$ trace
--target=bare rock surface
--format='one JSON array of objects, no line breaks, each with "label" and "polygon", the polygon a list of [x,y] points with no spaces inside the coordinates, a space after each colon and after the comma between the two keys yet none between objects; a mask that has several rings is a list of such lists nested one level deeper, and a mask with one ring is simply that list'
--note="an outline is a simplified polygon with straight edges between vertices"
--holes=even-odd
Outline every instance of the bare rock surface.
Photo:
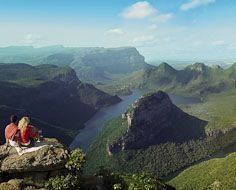
[{"label": "bare rock surface", "polygon": [[28,153],[22,154],[24,155],[19,156],[15,148],[13,147],[9,147],[6,150],[6,146],[0,146],[0,168],[1,172],[11,173],[32,172],[36,172],[51,171],[63,169],[67,158],[69,153],[67,149],[60,143],[55,139],[47,139],[42,142],[38,143],[37,146],[42,145],[47,145],[42,148],[36,151]]}]

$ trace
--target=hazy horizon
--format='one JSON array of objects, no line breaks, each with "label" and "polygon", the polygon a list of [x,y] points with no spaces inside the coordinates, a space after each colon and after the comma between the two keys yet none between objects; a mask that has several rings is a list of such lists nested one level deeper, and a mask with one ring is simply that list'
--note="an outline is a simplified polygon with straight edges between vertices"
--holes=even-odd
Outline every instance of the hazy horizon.
[{"label": "hazy horizon", "polygon": [[25,0],[10,0],[6,1],[0,0],[1,4],[0,11],[0,21],[1,25],[0,36],[0,47],[30,45],[37,47],[61,44],[66,47],[68,46],[79,47],[111,47],[134,46],[145,56],[148,61],[161,60],[236,60],[236,37],[234,34],[236,27],[235,19],[236,17],[236,2],[231,0],[183,0],[167,2],[164,0],[152,0],[146,1],[124,0],[114,1],[102,0],[98,2],[90,0],[86,1],[64,0],[53,1]]}]

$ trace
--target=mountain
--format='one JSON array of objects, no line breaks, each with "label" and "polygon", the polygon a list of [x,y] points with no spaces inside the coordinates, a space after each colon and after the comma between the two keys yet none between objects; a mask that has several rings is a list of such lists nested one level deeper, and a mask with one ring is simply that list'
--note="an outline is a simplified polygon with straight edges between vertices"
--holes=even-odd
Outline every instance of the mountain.
[{"label": "mountain", "polygon": [[158,92],[145,95],[136,101],[123,115],[108,122],[100,134],[96,138],[90,146],[86,154],[87,161],[84,168],[87,174],[93,173],[102,166],[110,168],[115,172],[126,173],[147,172],[152,173],[160,177],[167,177],[179,170],[187,167],[198,161],[209,157],[235,141],[235,136],[236,132],[235,128],[218,128],[214,130],[209,130],[208,121],[200,119],[186,113],[172,103],[166,93],[160,91]]},{"label": "mountain", "polygon": [[46,139],[42,139],[41,142],[37,142],[35,146],[43,146],[35,150],[30,152],[29,149],[23,150],[19,154],[14,147],[8,146],[7,149],[4,145],[0,146],[0,172],[1,170],[0,187],[1,190],[21,190],[25,189],[40,190],[51,190],[49,189],[57,190],[94,189],[106,190],[113,189],[120,189],[125,190],[132,189],[147,190],[145,189],[166,190],[174,190],[176,189],[166,184],[155,176],[150,174],[143,173],[131,175],[125,175],[115,174],[107,169],[102,168],[92,175],[88,176],[83,174],[81,168],[85,161],[85,154],[80,149],[70,150],[61,144],[57,139],[48,138]]},{"label": "mountain", "polygon": [[141,85],[143,88],[145,84],[152,86],[159,86],[165,88],[171,88],[178,80],[178,71],[166,63],[162,63],[157,67],[150,69],[145,70],[143,76],[143,83],[141,83]]},{"label": "mountain", "polygon": [[[95,88],[94,86],[87,84],[81,82],[76,75],[75,71],[68,66],[60,67],[53,65],[43,65],[33,66],[25,64],[0,64],[0,104],[1,122],[1,126],[5,126],[8,121],[9,115],[14,113],[20,116],[29,115],[38,125],[37,127],[42,128],[45,135],[53,135],[53,133],[64,143],[69,144],[71,140],[71,133],[82,127],[84,122],[85,122],[99,109],[106,106],[119,102],[121,99],[116,96],[111,96]],[[3,137],[3,133],[4,127],[1,127],[1,133]],[[2,136],[1,140],[4,139]]]},{"label": "mountain", "polygon": [[128,128],[127,132],[123,135],[116,141],[109,145],[109,152],[114,153],[126,150],[139,149],[154,145],[170,142],[180,143],[191,140],[203,138],[205,135],[204,127],[207,123],[184,112],[172,103],[169,97],[166,93],[160,91],[156,93],[152,93],[142,97],[135,102],[128,110],[123,116],[123,119],[127,120],[128,124]]},{"label": "mountain", "polygon": [[183,190],[194,189],[192,190],[207,189],[235,189],[236,187],[235,177],[236,163],[236,153],[232,153],[227,156],[223,158],[217,158],[202,162],[203,163],[197,164],[185,170],[176,177],[169,182],[172,185],[176,187],[176,189]]},{"label": "mountain", "polygon": [[[233,65],[229,68],[225,70],[219,66],[214,66],[210,67],[202,63],[197,63],[188,66],[181,70],[177,70],[172,67],[166,63],[163,63],[158,66],[150,68],[143,71],[143,75],[139,73],[139,78],[138,76],[134,76],[137,82],[134,84],[130,84],[134,87],[145,89],[160,89],[166,91],[170,93],[179,94],[191,95],[196,96],[202,96],[207,95],[213,93],[218,93],[235,87],[235,81],[236,77],[235,66]],[[127,79],[126,84],[131,82],[128,81],[133,81],[132,77]]]},{"label": "mountain", "polygon": [[125,74],[144,69],[151,66],[146,64],[143,56],[139,54],[136,48],[132,47],[110,48],[76,48],[59,46],[55,46],[38,48],[34,48],[30,46],[20,46],[18,47],[12,47],[0,48],[0,60],[5,63],[17,63],[21,62],[33,65],[44,64],[52,64],[60,66],[69,66],[74,69],[81,80],[94,82],[101,81],[109,81],[114,78],[114,76],[121,74]]}]

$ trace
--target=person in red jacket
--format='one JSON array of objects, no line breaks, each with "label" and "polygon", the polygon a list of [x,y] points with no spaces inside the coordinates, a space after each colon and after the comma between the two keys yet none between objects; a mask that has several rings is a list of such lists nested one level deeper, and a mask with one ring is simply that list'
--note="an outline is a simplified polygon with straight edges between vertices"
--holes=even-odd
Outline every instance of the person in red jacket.
[{"label": "person in red jacket", "polygon": [[6,147],[10,144],[12,146],[19,146],[20,148],[19,137],[19,132],[17,124],[17,116],[13,115],[10,116],[10,121],[11,123],[6,126],[5,131]]},{"label": "person in red jacket", "polygon": [[28,146],[32,145],[32,143],[31,139],[33,138],[37,138],[38,136],[37,132],[34,131],[36,131],[34,126],[30,125],[30,121],[28,117],[24,117],[19,121],[18,128],[20,132],[19,135],[19,140],[22,146]]}]

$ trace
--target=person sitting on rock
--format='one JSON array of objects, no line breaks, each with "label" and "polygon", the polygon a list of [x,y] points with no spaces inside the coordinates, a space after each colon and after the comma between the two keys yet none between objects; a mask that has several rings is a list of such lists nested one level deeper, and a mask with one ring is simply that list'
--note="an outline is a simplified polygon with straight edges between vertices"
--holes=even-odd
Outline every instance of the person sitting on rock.
[{"label": "person sitting on rock", "polygon": [[5,131],[6,147],[10,144],[11,146],[15,147],[19,146],[20,148],[19,136],[19,132],[17,124],[17,116],[13,115],[10,116],[10,121],[11,123],[6,126]]},{"label": "person sitting on rock", "polygon": [[22,146],[23,146],[27,147],[32,146],[33,141],[31,140],[38,137],[38,133],[36,132],[36,128],[33,126],[28,124],[30,124],[30,119],[28,117],[24,117],[19,121],[18,128],[20,131],[19,136],[19,140]]}]

